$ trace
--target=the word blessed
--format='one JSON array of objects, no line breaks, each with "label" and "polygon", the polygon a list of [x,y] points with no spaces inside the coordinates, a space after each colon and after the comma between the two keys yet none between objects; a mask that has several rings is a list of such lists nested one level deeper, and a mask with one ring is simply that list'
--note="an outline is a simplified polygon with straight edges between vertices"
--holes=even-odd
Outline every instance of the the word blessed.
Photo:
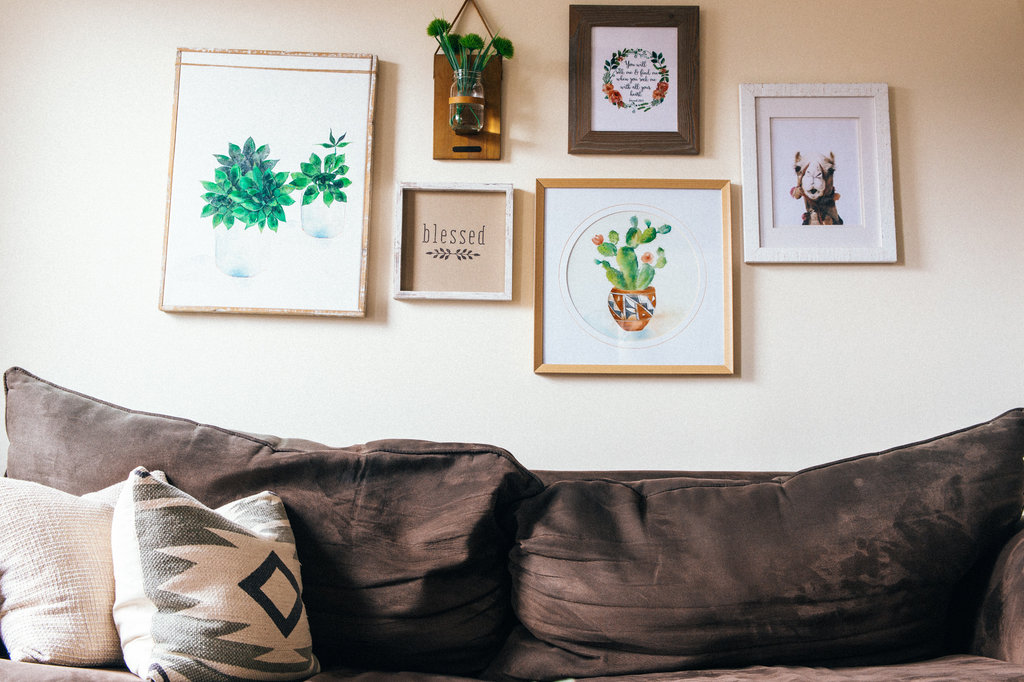
[{"label": "the word blessed", "polygon": [[424,223],[422,243],[458,245],[470,244],[483,246],[485,242],[485,226],[481,226],[479,230],[469,229],[443,228],[439,229],[436,223],[431,227]]}]

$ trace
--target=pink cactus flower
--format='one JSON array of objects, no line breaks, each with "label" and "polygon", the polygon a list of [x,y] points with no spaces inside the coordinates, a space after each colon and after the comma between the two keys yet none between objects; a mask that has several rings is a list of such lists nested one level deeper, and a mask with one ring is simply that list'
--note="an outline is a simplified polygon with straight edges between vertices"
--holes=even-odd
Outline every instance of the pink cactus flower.
[{"label": "pink cactus flower", "polygon": [[596,245],[599,246],[604,242],[604,238],[602,234],[597,234],[592,238],[592,242]]},{"label": "pink cactus flower", "polygon": [[650,264],[649,263],[653,262],[654,258],[653,254],[650,252],[645,252],[641,257],[641,262]]}]

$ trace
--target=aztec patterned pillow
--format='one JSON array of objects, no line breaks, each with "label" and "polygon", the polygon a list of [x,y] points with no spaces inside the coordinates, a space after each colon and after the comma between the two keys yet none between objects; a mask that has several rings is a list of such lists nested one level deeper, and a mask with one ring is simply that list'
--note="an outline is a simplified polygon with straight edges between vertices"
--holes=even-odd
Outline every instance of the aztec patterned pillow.
[{"label": "aztec patterned pillow", "polygon": [[262,492],[213,510],[171,485],[157,480],[141,467],[132,471],[115,507],[111,538],[115,581],[114,617],[127,667],[144,679],[159,682],[208,679],[301,680],[318,671],[301,594],[301,579],[294,538],[282,502],[274,493]]}]

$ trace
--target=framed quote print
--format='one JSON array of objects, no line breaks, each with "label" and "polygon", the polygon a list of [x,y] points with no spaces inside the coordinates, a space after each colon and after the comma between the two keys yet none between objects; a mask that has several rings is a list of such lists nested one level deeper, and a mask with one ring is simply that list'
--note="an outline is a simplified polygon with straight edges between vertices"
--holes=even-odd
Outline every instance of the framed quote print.
[{"label": "framed quote print", "polygon": [[177,55],[175,93],[160,305],[161,311],[342,316],[365,316],[367,249],[377,57],[363,54],[179,49]]},{"label": "framed quote print", "polygon": [[570,5],[569,100],[569,152],[576,154],[699,154],[699,7],[688,6]]},{"label": "framed quote print", "polygon": [[740,86],[742,176],[744,187],[744,258],[746,262],[895,262],[897,257],[888,96],[886,84],[866,83],[862,84],[744,84]]},{"label": "framed quote print", "polygon": [[730,182],[723,180],[549,179],[537,179],[534,369],[537,374],[591,373],[604,374],[732,374],[733,352]]}]

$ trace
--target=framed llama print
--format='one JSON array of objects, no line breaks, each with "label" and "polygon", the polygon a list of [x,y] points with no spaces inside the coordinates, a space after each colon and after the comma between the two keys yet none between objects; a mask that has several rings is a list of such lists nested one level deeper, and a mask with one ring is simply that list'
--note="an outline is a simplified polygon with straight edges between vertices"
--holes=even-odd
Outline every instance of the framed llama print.
[{"label": "framed llama print", "polygon": [[534,368],[537,374],[591,373],[610,374],[732,374],[733,354],[730,182],[722,180],[537,179]]},{"label": "framed llama print", "polygon": [[688,6],[570,5],[569,102],[569,152],[576,154],[699,154],[699,50],[698,39],[699,7]]},{"label": "framed llama print", "polygon": [[745,262],[894,262],[897,258],[888,99],[886,84],[742,84],[740,88],[744,245]]},{"label": "framed llama print", "polygon": [[272,52],[178,49],[176,82],[160,308],[165,311],[351,316],[365,315],[367,244],[377,57],[363,54]]}]

